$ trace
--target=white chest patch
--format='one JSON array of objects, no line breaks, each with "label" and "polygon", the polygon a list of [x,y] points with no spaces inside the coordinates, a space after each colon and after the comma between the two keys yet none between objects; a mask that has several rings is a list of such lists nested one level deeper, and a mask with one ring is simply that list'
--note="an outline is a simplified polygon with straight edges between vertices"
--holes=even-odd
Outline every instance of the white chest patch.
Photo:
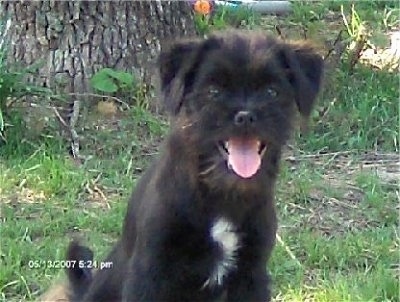
[{"label": "white chest patch", "polygon": [[236,267],[236,260],[237,252],[240,246],[240,239],[233,225],[230,221],[223,217],[217,219],[214,223],[211,228],[210,233],[212,240],[218,244],[222,250],[223,255],[221,260],[217,262],[211,274],[202,287],[211,286],[217,286],[222,285],[224,277],[234,268]]}]

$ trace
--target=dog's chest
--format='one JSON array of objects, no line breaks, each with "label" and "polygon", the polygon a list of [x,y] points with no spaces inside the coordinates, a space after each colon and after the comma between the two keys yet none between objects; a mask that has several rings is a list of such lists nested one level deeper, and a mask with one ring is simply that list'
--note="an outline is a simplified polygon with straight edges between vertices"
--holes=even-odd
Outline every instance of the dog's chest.
[{"label": "dog's chest", "polygon": [[209,231],[210,240],[216,245],[219,251],[219,256],[214,263],[209,276],[203,286],[206,287],[214,287],[223,285],[224,280],[230,272],[236,268],[238,259],[237,254],[240,247],[240,237],[234,224],[224,217],[219,217],[213,222]]}]

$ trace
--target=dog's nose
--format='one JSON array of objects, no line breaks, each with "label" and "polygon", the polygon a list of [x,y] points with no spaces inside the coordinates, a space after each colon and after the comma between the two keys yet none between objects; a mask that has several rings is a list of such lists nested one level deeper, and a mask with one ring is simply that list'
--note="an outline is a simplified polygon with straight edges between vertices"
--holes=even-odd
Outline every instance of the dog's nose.
[{"label": "dog's nose", "polygon": [[247,125],[248,126],[252,124],[256,121],[256,116],[255,118],[254,114],[249,111],[240,111],[235,115],[234,120],[235,124],[238,126],[243,126]]}]

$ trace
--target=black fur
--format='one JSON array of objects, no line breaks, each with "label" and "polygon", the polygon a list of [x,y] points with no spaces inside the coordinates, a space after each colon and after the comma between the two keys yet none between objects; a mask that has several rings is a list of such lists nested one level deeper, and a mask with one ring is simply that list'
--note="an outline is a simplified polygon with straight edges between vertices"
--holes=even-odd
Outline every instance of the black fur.
[{"label": "black fur", "polygon": [[[304,116],[309,115],[320,86],[323,62],[320,56],[307,44],[282,42],[262,33],[233,32],[212,35],[205,40],[197,39],[177,42],[163,49],[159,59],[162,97],[172,117],[171,131],[165,142],[162,153],[147,170],[137,185],[129,203],[121,238],[106,260],[114,263],[113,268],[99,271],[82,296],[83,286],[75,286],[75,297],[81,295],[80,300],[89,301],[213,301],[221,298],[227,301],[270,301],[269,278],[265,267],[274,245],[277,225],[273,198],[274,190],[282,148],[289,136],[296,109]],[[220,217],[227,218],[235,227],[241,242],[235,260],[235,268],[228,272],[220,285],[207,286],[207,280],[221,257],[222,249],[210,236],[211,225]],[[218,145],[237,137],[243,140],[256,139],[262,147],[267,146],[258,170],[252,177],[240,177],[229,168],[225,157]],[[74,273],[69,276],[73,284],[79,283],[79,274]]]},{"label": "black fur", "polygon": [[85,292],[92,281],[92,271],[89,265],[93,260],[93,252],[88,248],[79,244],[77,241],[72,241],[69,246],[67,252],[67,258],[72,264],[67,270],[68,279],[70,280],[70,288],[71,292],[70,301],[79,301]]}]

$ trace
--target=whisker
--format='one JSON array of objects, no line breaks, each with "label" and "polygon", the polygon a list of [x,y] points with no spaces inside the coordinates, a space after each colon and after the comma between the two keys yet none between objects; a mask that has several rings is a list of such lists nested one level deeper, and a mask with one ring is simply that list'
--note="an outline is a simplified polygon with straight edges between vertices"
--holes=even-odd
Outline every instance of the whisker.
[{"label": "whisker", "polygon": [[181,129],[185,129],[189,127],[193,126],[194,123],[192,122],[181,126]]},{"label": "whisker", "polygon": [[208,174],[214,170],[216,168],[217,164],[213,163],[215,164],[212,165],[206,169],[200,172],[199,171],[199,175],[203,176]]},{"label": "whisker", "polygon": [[196,120],[192,120],[186,124],[182,125],[181,128],[181,129],[185,129],[189,127],[191,127],[198,123],[199,121],[199,119],[194,119]]}]

